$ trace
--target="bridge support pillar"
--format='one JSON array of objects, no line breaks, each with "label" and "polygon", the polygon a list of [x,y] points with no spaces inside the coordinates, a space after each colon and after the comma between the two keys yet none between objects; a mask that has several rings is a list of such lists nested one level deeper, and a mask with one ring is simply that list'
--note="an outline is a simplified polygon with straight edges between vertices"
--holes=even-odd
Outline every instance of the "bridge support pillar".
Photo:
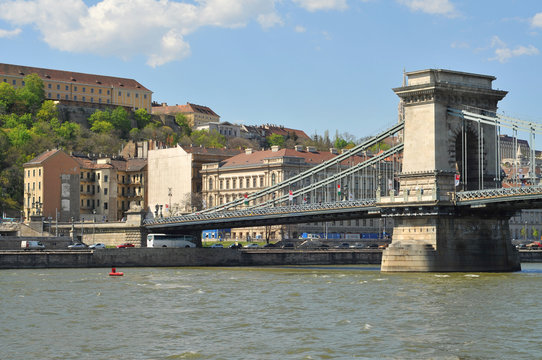
[{"label": "bridge support pillar", "polygon": [[518,251],[511,245],[508,221],[508,217],[490,218],[485,215],[454,216],[400,216],[395,219],[395,223],[392,242],[388,248],[384,250],[381,268],[382,272],[508,272],[521,270]]}]

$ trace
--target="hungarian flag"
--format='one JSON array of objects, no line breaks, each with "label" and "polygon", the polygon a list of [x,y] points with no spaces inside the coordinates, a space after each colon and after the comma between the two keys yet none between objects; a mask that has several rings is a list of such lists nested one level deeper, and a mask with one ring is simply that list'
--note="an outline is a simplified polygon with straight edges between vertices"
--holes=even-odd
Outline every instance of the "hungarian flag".
[{"label": "hungarian flag", "polygon": [[456,174],[455,177],[455,186],[457,187],[460,183],[460,174]]},{"label": "hungarian flag", "polygon": [[293,201],[293,193],[290,189],[289,194],[289,201]]},{"label": "hungarian flag", "polygon": [[337,188],[338,196],[341,196],[341,185],[339,184],[338,183]]},{"label": "hungarian flag", "polygon": [[303,203],[306,204],[307,202],[307,200],[305,196],[303,199]]},{"label": "hungarian flag", "polygon": [[248,195],[248,193],[245,193],[244,196],[244,204],[247,205],[249,204]]}]

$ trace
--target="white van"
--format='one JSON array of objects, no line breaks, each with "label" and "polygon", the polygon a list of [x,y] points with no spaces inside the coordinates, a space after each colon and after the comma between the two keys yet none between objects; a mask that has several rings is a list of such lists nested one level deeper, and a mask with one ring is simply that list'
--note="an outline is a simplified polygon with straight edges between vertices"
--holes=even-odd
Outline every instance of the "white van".
[{"label": "white van", "polygon": [[156,247],[187,248],[195,248],[196,244],[189,240],[193,240],[193,237],[188,235],[177,235],[155,234],[148,234],[147,239],[147,247],[151,247],[158,248]]},{"label": "white van", "polygon": [[21,248],[25,250],[36,249],[44,249],[45,247],[45,245],[40,241],[28,241],[25,240],[21,241]]}]

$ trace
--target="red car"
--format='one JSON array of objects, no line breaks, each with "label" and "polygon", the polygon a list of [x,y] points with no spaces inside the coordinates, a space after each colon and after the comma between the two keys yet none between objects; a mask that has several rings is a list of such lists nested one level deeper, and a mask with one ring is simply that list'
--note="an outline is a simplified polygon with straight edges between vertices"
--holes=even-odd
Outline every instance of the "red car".
[{"label": "red car", "polygon": [[115,246],[118,248],[124,248],[135,247],[135,245],[130,243],[124,243],[119,245]]}]

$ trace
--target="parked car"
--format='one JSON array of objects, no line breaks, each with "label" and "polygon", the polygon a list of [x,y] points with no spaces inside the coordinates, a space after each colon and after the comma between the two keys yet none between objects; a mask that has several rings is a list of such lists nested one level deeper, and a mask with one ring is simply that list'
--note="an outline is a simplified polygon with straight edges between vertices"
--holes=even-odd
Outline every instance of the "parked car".
[{"label": "parked car", "polygon": [[135,245],[130,243],[125,243],[118,245],[115,247],[120,248],[130,248],[135,247]]},{"label": "parked car", "polygon": [[106,248],[105,244],[101,243],[95,243],[97,244],[93,244],[89,245],[89,249],[102,249]]},{"label": "parked car", "polygon": [[272,243],[267,243],[269,244],[266,244],[262,247],[267,248],[275,248],[276,246],[276,245]]},{"label": "parked car", "polygon": [[360,249],[365,248],[366,248],[366,245],[365,244],[357,243],[358,244],[351,245],[350,248]]},{"label": "parked car", "polygon": [[287,243],[281,246],[283,248],[294,248],[294,244],[292,243]]},{"label": "parked car", "polygon": [[345,249],[350,248],[350,247],[349,243],[344,242],[337,246],[337,248]]},{"label": "parked car", "polygon": [[261,247],[257,244],[253,243],[249,244],[248,244],[244,246],[244,248],[251,249],[256,249]]},{"label": "parked car", "polygon": [[229,248],[234,249],[238,249],[242,248],[242,245],[240,244],[232,243],[229,247]]},{"label": "parked car", "polygon": [[379,245],[377,244],[371,244],[367,246],[367,248],[372,249],[378,249]]},{"label": "parked car", "polygon": [[68,249],[85,249],[87,246],[85,244],[81,243],[76,243],[74,244],[68,245]]},{"label": "parked car", "polygon": [[216,243],[214,244],[213,244],[209,247],[212,248],[223,248],[223,244]]}]

